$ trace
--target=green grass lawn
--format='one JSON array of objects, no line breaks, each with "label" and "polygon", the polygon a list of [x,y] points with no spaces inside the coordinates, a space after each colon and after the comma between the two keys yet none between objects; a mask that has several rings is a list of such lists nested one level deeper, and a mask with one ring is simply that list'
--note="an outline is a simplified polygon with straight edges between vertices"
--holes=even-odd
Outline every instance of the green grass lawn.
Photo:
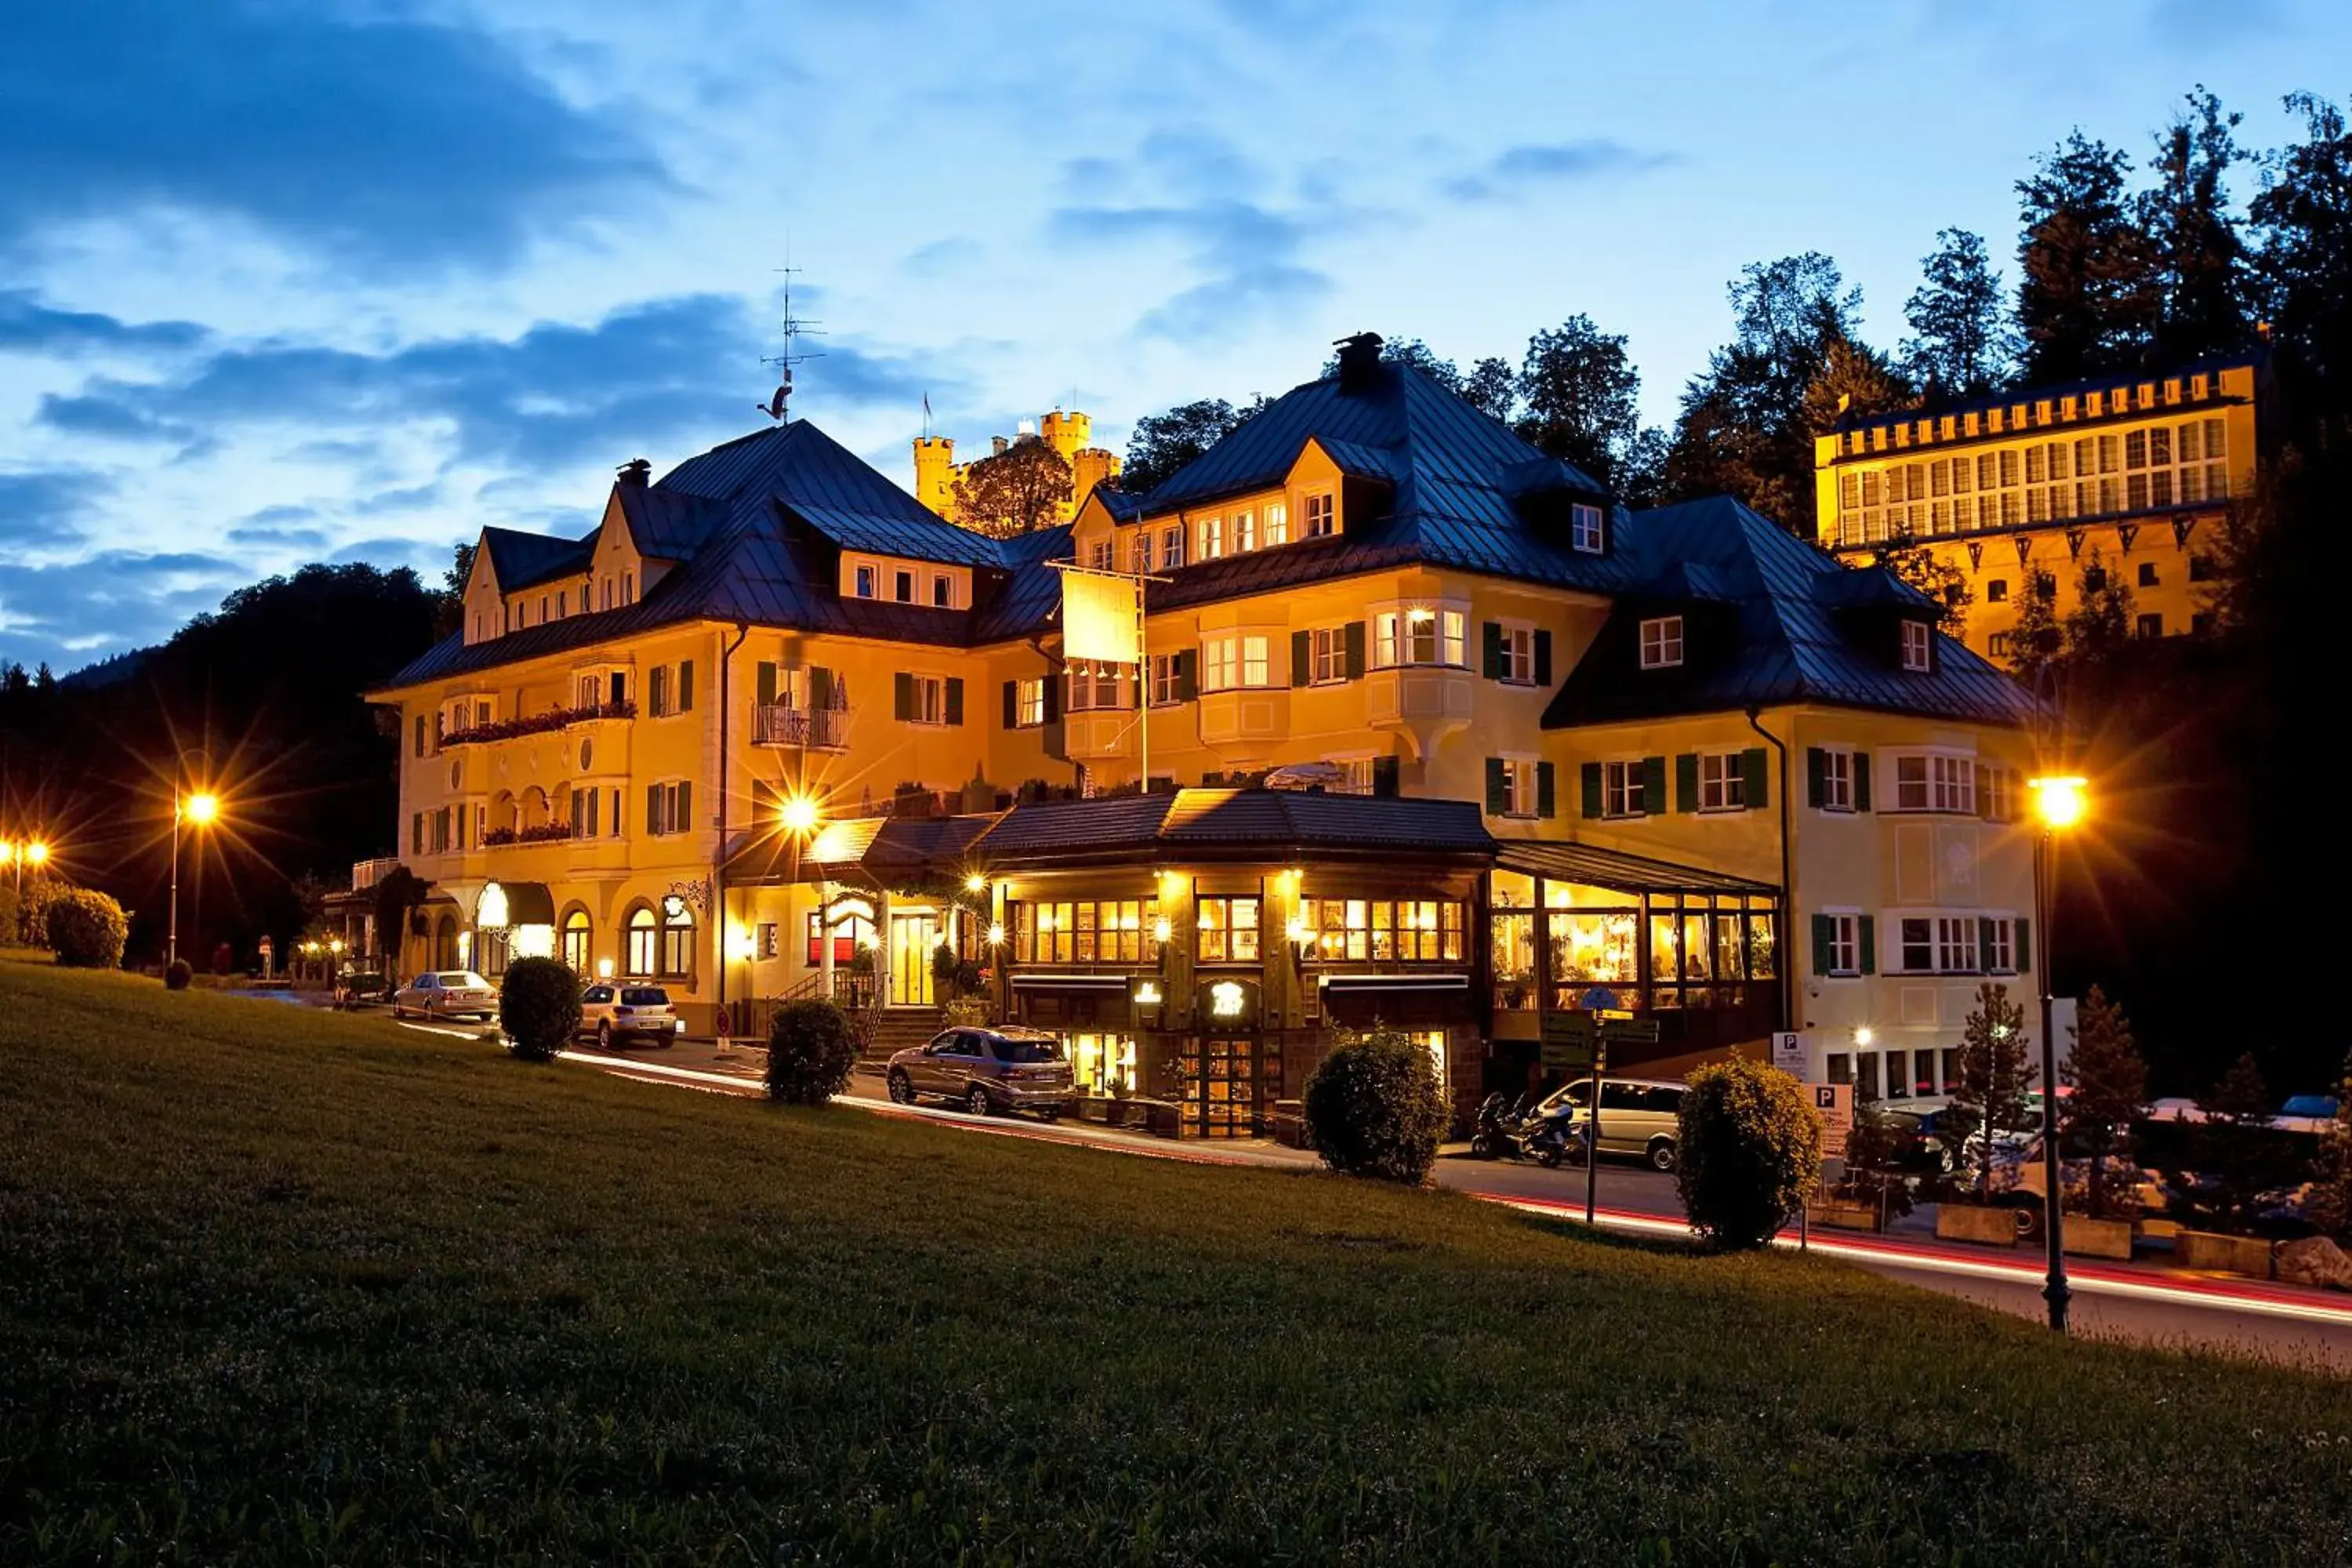
[{"label": "green grass lawn", "polygon": [[1314,1175],[1196,1167],[971,1135],[845,1109],[803,1112],[509,1060],[478,1045],[347,1018],[0,961],[0,1563],[2329,1563],[2352,1555],[2352,1389],[2284,1371],[2077,1342],[1817,1259],[1702,1257],[1579,1237],[1486,1205]]}]

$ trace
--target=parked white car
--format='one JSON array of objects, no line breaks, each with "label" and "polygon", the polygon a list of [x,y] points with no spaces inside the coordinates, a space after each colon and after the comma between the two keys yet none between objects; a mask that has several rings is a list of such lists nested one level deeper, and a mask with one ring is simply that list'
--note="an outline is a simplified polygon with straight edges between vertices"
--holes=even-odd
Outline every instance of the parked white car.
[{"label": "parked white car", "polygon": [[472,972],[425,972],[394,992],[391,1003],[395,1020],[415,1016],[430,1020],[468,1016],[487,1021],[497,1016],[498,995],[486,979]]}]

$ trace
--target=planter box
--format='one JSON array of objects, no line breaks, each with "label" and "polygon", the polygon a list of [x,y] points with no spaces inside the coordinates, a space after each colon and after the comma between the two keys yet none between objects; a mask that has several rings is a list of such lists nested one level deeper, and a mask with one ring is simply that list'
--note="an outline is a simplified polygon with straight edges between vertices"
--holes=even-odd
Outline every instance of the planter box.
[{"label": "planter box", "polygon": [[1876,1205],[1852,1204],[1833,1201],[1808,1205],[1808,1215],[1811,1224],[1833,1228],[1875,1232],[1884,1229]]},{"label": "planter box", "polygon": [[2273,1273],[2273,1247],[2268,1240],[2181,1229],[2175,1237],[2175,1261],[2181,1268],[2198,1270],[2226,1272],[2260,1279],[2269,1279]]},{"label": "planter box", "polygon": [[2068,1215],[2063,1217],[2063,1249],[2067,1254],[2106,1258],[2128,1260],[2132,1255],[2134,1226],[2131,1221],[2096,1219]]},{"label": "planter box", "polygon": [[1936,1230],[1938,1239],[1958,1240],[2014,1248],[2017,1237],[2017,1224],[2012,1211],[2003,1208],[1947,1203],[1938,1205]]}]

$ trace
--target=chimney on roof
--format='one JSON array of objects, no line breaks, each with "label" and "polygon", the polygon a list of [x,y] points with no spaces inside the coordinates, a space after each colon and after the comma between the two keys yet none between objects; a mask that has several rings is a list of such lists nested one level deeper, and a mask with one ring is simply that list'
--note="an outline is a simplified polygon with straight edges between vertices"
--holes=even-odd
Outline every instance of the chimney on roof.
[{"label": "chimney on roof", "polygon": [[1010,443],[1007,438],[1001,436],[992,437],[992,455],[1001,455],[1008,449]]},{"label": "chimney on roof", "polygon": [[1339,389],[1344,394],[1360,394],[1370,390],[1379,384],[1381,362],[1383,341],[1376,332],[1365,331],[1337,341]]},{"label": "chimney on roof", "polygon": [[617,472],[619,483],[637,488],[644,488],[649,483],[650,472],[650,462],[643,458],[635,458],[619,466]]}]

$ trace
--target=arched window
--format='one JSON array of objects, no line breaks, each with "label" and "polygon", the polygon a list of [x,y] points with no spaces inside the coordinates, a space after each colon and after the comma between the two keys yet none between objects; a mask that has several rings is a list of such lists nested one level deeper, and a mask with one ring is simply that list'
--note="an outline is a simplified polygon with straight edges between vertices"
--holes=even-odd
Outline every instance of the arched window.
[{"label": "arched window", "polygon": [[655,912],[649,908],[640,907],[628,916],[625,957],[625,972],[631,977],[650,977],[656,973],[657,923]]},{"label": "arched window", "polygon": [[444,913],[439,919],[436,931],[433,949],[432,966],[437,970],[455,969],[457,963],[457,923],[453,914]]},{"label": "arched window", "polygon": [[661,929],[659,974],[665,978],[684,978],[693,971],[695,928],[691,912],[682,900],[665,914]]},{"label": "arched window", "polygon": [[591,926],[589,918],[583,910],[574,909],[565,916],[562,931],[561,959],[583,982],[591,978]]}]

